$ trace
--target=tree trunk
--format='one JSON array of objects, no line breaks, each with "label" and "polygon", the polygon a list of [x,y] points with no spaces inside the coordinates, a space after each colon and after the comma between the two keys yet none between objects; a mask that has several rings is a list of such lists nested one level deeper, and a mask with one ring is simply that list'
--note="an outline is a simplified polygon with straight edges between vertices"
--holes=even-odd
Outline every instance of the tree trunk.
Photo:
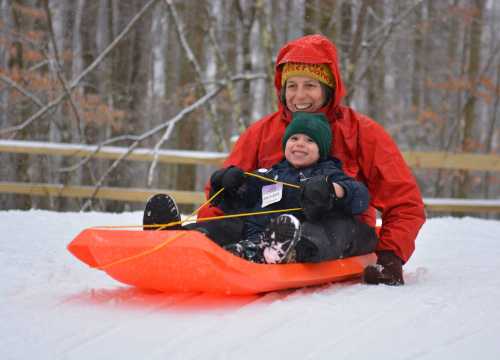
[{"label": "tree trunk", "polygon": [[[339,57],[341,69],[341,73],[346,74],[349,70],[351,66],[349,57],[348,56],[351,45],[352,40],[352,36],[353,6],[351,1],[342,1],[340,8],[340,44],[337,44],[340,51]],[[346,81],[346,88],[349,89],[352,84]],[[349,106],[349,102],[347,98],[344,101],[348,107]]]},{"label": "tree trunk", "polygon": [[354,96],[355,92],[354,84],[357,67],[360,60],[361,52],[361,47],[366,21],[367,11],[372,2],[371,0],[363,0],[356,19],[356,28],[355,26],[353,37],[348,54],[349,60],[347,70],[347,82],[349,85],[350,91],[346,97],[345,102],[349,104]]},{"label": "tree trunk", "polygon": [[[462,152],[474,152],[476,149],[474,131],[476,120],[476,103],[477,99],[475,94],[479,80],[478,78],[481,59],[481,49],[482,25],[485,0],[474,0],[473,2],[477,14],[473,20],[470,28],[469,41],[470,45],[469,50],[469,61],[467,73],[470,89],[464,111],[464,115],[463,134],[461,148]],[[471,179],[469,171],[463,170],[461,173],[458,191],[459,198],[465,198],[470,196],[471,186]]]},{"label": "tree trunk", "polygon": [[[189,115],[181,122],[176,127],[176,137],[175,142],[178,149],[198,149],[199,145],[199,123],[208,118],[206,106],[203,110],[197,111]],[[179,84],[180,96],[178,102],[179,108],[183,108],[191,104],[205,90],[196,85],[193,79],[197,76],[194,72],[191,64],[184,59],[180,65],[180,80]],[[177,165],[177,176],[175,180],[175,189],[193,191],[196,186],[196,167],[187,165]],[[187,40],[197,60],[203,58],[203,43],[208,40],[203,36],[188,36]],[[198,24],[185,23],[187,34],[194,34],[194,29],[189,28],[192,26],[199,26],[203,27],[202,19],[198,19]],[[186,14],[186,10],[193,11],[193,7],[204,6],[196,1],[191,4],[187,4],[186,9],[178,12],[181,14]],[[182,205],[180,207],[182,212],[192,212],[193,206]],[[197,13],[203,13],[200,9]]]},{"label": "tree trunk", "polygon": [[[22,78],[27,66],[27,62],[25,59],[25,49],[23,43],[16,38],[11,44],[11,53],[8,65],[10,74],[16,74]],[[12,155],[11,158],[15,166],[15,181],[24,182],[30,182],[31,178],[30,173],[30,167],[31,163],[29,155]],[[23,19],[23,15],[17,11],[17,7],[22,5],[21,1],[13,0],[11,10],[13,30],[18,34],[22,34],[31,30],[28,19]],[[19,118],[21,120],[28,118],[33,112],[34,108],[29,104],[24,104],[17,109],[16,116],[12,119],[15,124]],[[27,209],[31,208],[32,201],[32,197],[27,195],[15,196],[15,207],[21,209]],[[38,134],[34,131],[29,132],[26,128],[16,133],[18,139],[29,139]]]},{"label": "tree trunk", "polygon": [[[238,17],[242,26],[241,33],[241,50],[242,72],[252,72],[252,59],[251,34],[252,28],[254,24],[256,11],[257,9],[255,4],[248,5],[248,3],[242,2],[239,0],[235,2],[237,9]],[[240,85],[242,96],[242,110],[241,114],[244,126],[248,127],[251,122],[252,107],[251,98],[251,85],[249,81],[243,81],[241,87]]]},{"label": "tree trunk", "polygon": [[423,49],[423,28],[422,4],[419,4],[415,10],[415,29],[413,41],[413,51],[414,55],[413,58],[411,96],[411,101],[412,111],[414,111],[417,116],[420,114],[421,108],[421,96],[420,98],[421,91],[422,69],[421,62],[424,58],[422,51]]},{"label": "tree trunk", "polygon": [[[385,66],[385,56],[382,52],[375,60],[373,64],[369,67],[366,78],[367,82],[366,96],[367,112],[370,116],[377,120],[379,123],[384,124],[387,116],[385,102],[386,90],[385,79],[386,75]],[[367,22],[367,33],[372,34],[385,20],[385,10],[382,2],[378,1],[375,1],[372,6],[376,19],[372,16],[368,17]]]}]

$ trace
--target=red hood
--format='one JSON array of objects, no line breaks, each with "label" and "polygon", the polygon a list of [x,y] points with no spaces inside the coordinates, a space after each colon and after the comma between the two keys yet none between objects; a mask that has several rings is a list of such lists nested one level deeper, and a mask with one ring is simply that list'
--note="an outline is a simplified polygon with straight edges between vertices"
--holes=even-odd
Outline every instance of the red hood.
[{"label": "red hood", "polygon": [[275,87],[278,95],[279,107],[279,111],[283,113],[284,119],[288,122],[291,117],[290,111],[283,106],[280,96],[281,86],[282,64],[289,62],[312,63],[323,63],[328,64],[334,76],[336,85],[334,100],[320,110],[330,119],[336,118],[335,114],[340,112],[336,111],[341,101],[345,94],[345,89],[341,79],[338,63],[337,55],[337,51],[333,43],[324,36],[315,34],[317,35],[310,35],[299,38],[288,43],[283,46],[277,55],[275,73]]}]

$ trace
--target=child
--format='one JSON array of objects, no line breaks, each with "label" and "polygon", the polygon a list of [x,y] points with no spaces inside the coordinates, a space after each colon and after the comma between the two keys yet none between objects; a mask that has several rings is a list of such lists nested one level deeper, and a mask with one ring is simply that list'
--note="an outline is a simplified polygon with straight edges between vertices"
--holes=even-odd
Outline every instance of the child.
[{"label": "child", "polygon": [[[260,169],[254,172],[261,177],[297,186],[276,184],[257,177],[245,175],[241,169],[234,167],[218,170],[211,176],[212,194],[223,187],[225,189],[214,201],[226,214],[298,208],[304,208],[291,214],[278,213],[248,216],[236,221],[212,222],[193,224],[187,228],[203,231],[211,238],[229,251],[248,260],[259,263],[316,262],[367,253],[374,250],[377,240],[374,230],[355,219],[353,215],[362,213],[368,207],[369,195],[365,186],[344,174],[339,160],[329,157],[332,140],[331,130],[323,114],[296,112],[284,135],[282,142],[285,158],[270,169]],[[161,202],[178,216],[175,202],[166,195],[156,195],[165,197]],[[145,210],[144,223],[153,223],[150,217]],[[226,233],[221,236],[221,229]]]}]

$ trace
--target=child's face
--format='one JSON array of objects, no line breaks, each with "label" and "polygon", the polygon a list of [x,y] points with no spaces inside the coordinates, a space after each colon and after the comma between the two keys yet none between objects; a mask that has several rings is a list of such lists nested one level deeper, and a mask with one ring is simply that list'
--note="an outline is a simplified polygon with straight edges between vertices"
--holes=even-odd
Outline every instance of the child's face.
[{"label": "child's face", "polygon": [[318,145],[308,136],[304,134],[293,134],[287,141],[285,145],[285,157],[294,167],[298,168],[302,168],[307,167],[317,162],[320,158],[319,149]]}]

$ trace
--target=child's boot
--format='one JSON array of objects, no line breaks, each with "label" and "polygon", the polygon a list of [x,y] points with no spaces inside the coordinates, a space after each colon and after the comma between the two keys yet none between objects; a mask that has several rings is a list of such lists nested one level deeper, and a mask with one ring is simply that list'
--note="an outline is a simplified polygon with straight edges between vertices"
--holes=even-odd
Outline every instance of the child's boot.
[{"label": "child's boot", "polygon": [[[174,199],[170,196],[166,194],[156,194],[149,199],[144,210],[143,221],[143,230],[177,230],[182,229],[180,224],[172,226],[166,227],[164,225],[174,222],[180,222],[181,219],[178,207]],[[163,226],[153,226],[161,224]]]},{"label": "child's boot", "polygon": [[263,249],[263,256],[266,263],[271,264],[275,264],[295,262],[295,247],[301,236],[301,225],[299,220],[294,216],[289,214],[285,214],[271,220],[268,227],[265,232],[266,241],[271,245],[269,245]]}]

